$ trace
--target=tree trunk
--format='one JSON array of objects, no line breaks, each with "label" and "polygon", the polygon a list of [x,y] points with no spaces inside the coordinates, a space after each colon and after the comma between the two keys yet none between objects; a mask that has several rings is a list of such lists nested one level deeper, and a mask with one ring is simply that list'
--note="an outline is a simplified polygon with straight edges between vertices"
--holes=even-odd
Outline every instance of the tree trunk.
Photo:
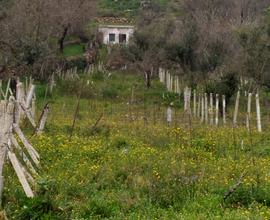
[{"label": "tree trunk", "polygon": [[61,37],[58,42],[59,46],[59,49],[62,54],[64,50],[64,41],[67,35],[69,29],[71,25],[69,24],[66,26],[64,26],[64,30]]}]

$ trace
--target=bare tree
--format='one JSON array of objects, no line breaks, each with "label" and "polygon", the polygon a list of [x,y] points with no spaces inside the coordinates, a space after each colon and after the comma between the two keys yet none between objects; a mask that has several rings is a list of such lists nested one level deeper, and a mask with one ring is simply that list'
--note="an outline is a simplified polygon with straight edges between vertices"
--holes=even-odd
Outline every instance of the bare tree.
[{"label": "bare tree", "polygon": [[79,30],[83,30],[85,26],[96,13],[96,0],[89,0],[91,1],[81,0],[76,1],[70,0],[61,0],[57,1],[51,0],[38,0],[34,1],[28,0],[14,0],[12,4],[7,7],[5,11],[5,17],[0,20],[0,27],[1,31],[0,42],[0,51],[5,52],[6,56],[10,53],[10,57],[14,58],[15,52],[20,53],[22,49],[26,51],[24,47],[34,47],[37,51],[34,57],[38,57],[39,53],[50,54],[58,48],[62,53],[64,45],[64,41],[68,33],[73,33]]}]

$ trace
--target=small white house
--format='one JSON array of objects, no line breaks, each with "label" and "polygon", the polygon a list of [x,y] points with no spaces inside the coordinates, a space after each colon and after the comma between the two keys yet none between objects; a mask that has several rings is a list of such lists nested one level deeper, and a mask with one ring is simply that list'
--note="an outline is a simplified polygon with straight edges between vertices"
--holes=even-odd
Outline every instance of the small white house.
[{"label": "small white house", "polygon": [[133,35],[134,31],[134,26],[130,25],[118,25],[114,24],[112,25],[100,25],[99,27],[99,31],[102,35],[104,44],[128,44],[131,36]]}]

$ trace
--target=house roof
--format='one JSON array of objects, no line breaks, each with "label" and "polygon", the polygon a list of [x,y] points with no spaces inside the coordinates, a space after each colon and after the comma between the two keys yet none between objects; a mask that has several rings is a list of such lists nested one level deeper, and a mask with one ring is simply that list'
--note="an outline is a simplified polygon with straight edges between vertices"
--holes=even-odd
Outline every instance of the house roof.
[{"label": "house roof", "polygon": [[105,25],[108,26],[112,25],[123,26],[133,26],[135,22],[134,21],[134,20],[122,17],[98,17],[97,19],[96,17],[96,21],[101,25]]},{"label": "house roof", "polygon": [[134,29],[134,26],[130,25],[99,25],[99,29],[103,28],[110,29],[118,28],[119,29]]}]

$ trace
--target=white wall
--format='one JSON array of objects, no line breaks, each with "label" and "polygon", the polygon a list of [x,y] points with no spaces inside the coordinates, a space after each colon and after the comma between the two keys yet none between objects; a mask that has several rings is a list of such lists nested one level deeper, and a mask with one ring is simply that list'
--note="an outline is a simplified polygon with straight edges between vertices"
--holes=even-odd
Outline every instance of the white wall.
[{"label": "white wall", "polygon": [[126,43],[128,43],[130,39],[134,32],[134,27],[132,26],[120,26],[113,25],[109,26],[100,26],[99,29],[99,33],[100,31],[103,35],[103,43],[105,44],[109,44],[109,34],[115,34],[115,42],[110,42],[115,44],[119,43],[119,34],[125,34],[126,36]]}]

